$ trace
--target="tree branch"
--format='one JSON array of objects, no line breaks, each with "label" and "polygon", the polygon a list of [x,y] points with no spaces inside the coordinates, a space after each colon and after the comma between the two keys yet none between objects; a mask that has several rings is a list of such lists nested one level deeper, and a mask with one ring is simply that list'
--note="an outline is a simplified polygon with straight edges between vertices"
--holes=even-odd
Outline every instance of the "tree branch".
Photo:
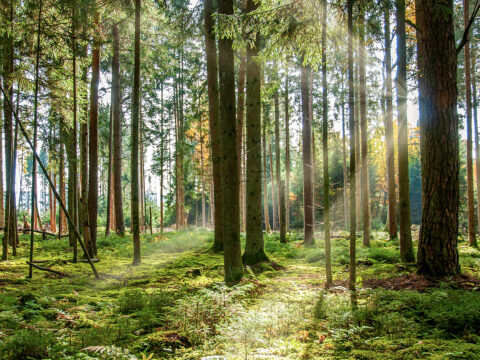
[{"label": "tree branch", "polygon": [[462,39],[459,45],[457,46],[456,51],[457,55],[458,55],[469,40],[469,38],[470,30],[477,15],[480,9],[480,7],[479,0],[476,0],[476,1],[473,12],[470,18],[467,26],[463,34]]}]

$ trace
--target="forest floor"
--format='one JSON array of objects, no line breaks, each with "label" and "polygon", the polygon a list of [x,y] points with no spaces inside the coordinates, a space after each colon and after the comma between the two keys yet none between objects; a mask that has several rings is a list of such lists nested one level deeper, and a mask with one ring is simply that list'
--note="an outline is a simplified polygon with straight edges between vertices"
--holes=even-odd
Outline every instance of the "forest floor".
[{"label": "forest floor", "polygon": [[272,261],[252,269],[246,268],[246,279],[231,289],[223,285],[223,257],[208,251],[213,235],[204,229],[143,236],[142,265],[132,268],[132,237],[101,237],[98,242],[100,261],[96,264],[102,280],[94,280],[88,263],[71,264],[67,239],[36,239],[35,259],[48,261],[39,265],[65,273],[64,277],[34,269],[33,280],[27,279],[28,236],[21,236],[18,256],[0,264],[0,359],[202,359],[206,360],[243,359],[480,359],[480,251],[469,247],[459,238],[460,258],[463,274],[454,278],[435,281],[414,275],[415,266],[401,264],[398,257],[398,242],[387,241],[386,233],[374,233],[371,248],[363,248],[358,239],[358,307],[352,308],[346,285],[349,258],[347,234],[337,233],[332,248],[334,287],[325,292],[324,249],[320,237],[315,248],[303,248],[300,233],[291,232],[288,244],[281,245],[275,235],[265,236],[266,251]]}]

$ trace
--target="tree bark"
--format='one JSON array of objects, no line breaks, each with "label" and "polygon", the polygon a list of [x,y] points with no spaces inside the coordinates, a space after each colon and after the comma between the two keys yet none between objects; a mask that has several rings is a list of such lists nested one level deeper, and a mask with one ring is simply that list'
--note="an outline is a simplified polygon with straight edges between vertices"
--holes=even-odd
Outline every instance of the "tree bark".
[{"label": "tree bark", "polygon": [[315,242],[314,237],[314,226],[313,222],[314,217],[313,200],[313,181],[312,146],[312,122],[310,108],[310,88],[309,84],[310,78],[310,70],[307,66],[302,64],[301,69],[301,86],[302,108],[302,127],[303,171],[303,179],[304,187],[303,191],[304,213],[304,244],[307,246],[313,246]]},{"label": "tree bark", "polygon": [[396,81],[398,118],[398,166],[399,188],[399,205],[400,225],[399,229],[400,241],[400,255],[403,262],[412,262],[415,260],[414,256],[411,233],[410,200],[409,172],[408,163],[408,130],[407,107],[408,92],[407,79],[406,42],[405,15],[405,0],[397,0],[396,5],[396,24],[397,46],[397,77]]},{"label": "tree bark", "polygon": [[140,231],[139,192],[139,142],[140,102],[140,22],[141,0],[135,0],[135,29],[134,52],[134,73],[133,92],[132,115],[132,132],[131,155],[131,210],[132,226],[134,253],[134,257],[132,265],[139,265],[141,261]]},{"label": "tree bark", "polygon": [[289,78],[287,72],[285,82],[285,118],[285,170],[286,174],[285,175],[286,207],[286,231],[290,230],[289,229],[290,219],[290,143],[289,120]]},{"label": "tree bark", "polygon": [[359,46],[360,88],[360,96],[361,148],[362,167],[361,178],[361,196],[362,208],[363,230],[363,246],[368,247],[370,246],[370,202],[369,179],[368,152],[368,127],[367,112],[366,89],[366,71],[365,32],[365,24],[363,6],[360,12]]},{"label": "tree bark", "polygon": [[[473,109],[474,128],[475,136],[476,163],[476,175],[477,183],[476,181],[477,197],[477,204],[480,204],[480,144],[478,128],[478,113],[477,115],[478,107],[477,95],[476,78],[476,52],[473,52],[471,64],[472,68],[472,87]],[[477,223],[480,224],[480,211],[477,211]]]},{"label": "tree bark", "polygon": [[459,153],[458,122],[456,106],[457,96],[456,78],[457,68],[457,58],[454,34],[453,7],[453,0],[444,1],[436,0],[416,0],[416,20],[421,32],[417,32],[420,124],[421,137],[422,183],[422,217],[419,238],[417,268],[419,273],[436,276],[456,275],[460,270],[457,247],[459,199]]},{"label": "tree bark", "polygon": [[272,223],[272,229],[274,230],[278,229],[277,209],[276,202],[277,204],[276,193],[275,195],[276,189],[275,176],[273,170],[273,159],[271,143],[269,140],[268,144],[269,160],[269,171],[271,182],[272,207],[272,216],[273,214]]},{"label": "tree bark", "polygon": [[[238,164],[236,148],[236,129],[235,96],[234,54],[232,46],[234,44],[232,39],[223,38],[218,40],[219,46],[219,74],[220,112],[222,135],[221,133],[222,147],[222,173],[230,176],[223,176],[223,223],[225,283],[230,284],[238,283],[243,276],[243,268],[241,255],[239,209],[239,183]],[[219,0],[218,4],[219,14],[229,15],[233,15],[233,0]]]},{"label": "tree bark", "polygon": [[204,21],[205,29],[205,40],[207,71],[208,103],[209,103],[209,122],[211,142],[212,165],[213,181],[213,205],[214,241],[212,248],[213,252],[219,252],[223,250],[223,223],[222,212],[223,198],[221,168],[221,159],[222,153],[220,137],[221,133],[219,113],[218,72],[216,42],[214,28],[214,21],[213,17],[214,9],[213,0],[204,0],[204,10],[205,17]]},{"label": "tree bark", "polygon": [[322,113],[323,117],[322,128],[323,169],[323,182],[324,230],[325,252],[326,284],[326,288],[330,287],[333,282],[332,277],[331,262],[330,217],[330,200],[329,196],[330,188],[329,174],[328,143],[328,95],[327,72],[327,56],[326,52],[327,38],[327,0],[323,0],[322,5],[322,63],[321,67],[322,71]]},{"label": "tree bark", "polygon": [[[239,70],[238,80],[237,103],[237,121],[236,125],[237,129],[237,136],[236,140],[239,178],[240,178],[240,190],[239,201],[242,205],[243,193],[243,184],[242,177],[243,179],[242,166],[242,154],[243,132],[244,121],[245,93],[246,62],[245,56],[242,56],[240,63]],[[241,231],[244,232],[246,225],[243,221],[244,218],[243,213],[243,206],[240,206]]]},{"label": "tree bark", "polygon": [[263,197],[264,215],[265,229],[266,233],[270,233],[271,229],[270,224],[269,210],[268,193],[268,189],[267,166],[267,157],[266,134],[266,119],[268,118],[267,111],[267,106],[263,104],[263,109],[262,132],[262,154],[263,158],[262,164],[263,178],[262,176],[263,182]]},{"label": "tree bark", "polygon": [[[268,259],[264,249],[262,221],[262,136],[261,109],[261,66],[257,58],[260,46],[260,40],[258,34],[254,43],[247,48],[246,71],[246,154],[247,158],[246,169],[246,217],[247,221],[246,226],[246,242],[245,251],[243,255],[243,263],[247,265],[254,265]],[[246,9],[247,13],[254,11],[258,8],[259,4],[253,0],[248,0]]]}]

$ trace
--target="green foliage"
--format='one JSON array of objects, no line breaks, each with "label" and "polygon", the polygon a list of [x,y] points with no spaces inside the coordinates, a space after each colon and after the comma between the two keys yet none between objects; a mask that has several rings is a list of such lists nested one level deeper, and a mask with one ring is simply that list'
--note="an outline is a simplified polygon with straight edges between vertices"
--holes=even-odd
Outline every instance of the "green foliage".
[{"label": "green foliage", "polygon": [[48,331],[30,330],[23,329],[16,332],[3,343],[0,348],[0,354],[6,359],[39,359],[48,358],[52,351],[52,347],[57,343],[52,333]]}]

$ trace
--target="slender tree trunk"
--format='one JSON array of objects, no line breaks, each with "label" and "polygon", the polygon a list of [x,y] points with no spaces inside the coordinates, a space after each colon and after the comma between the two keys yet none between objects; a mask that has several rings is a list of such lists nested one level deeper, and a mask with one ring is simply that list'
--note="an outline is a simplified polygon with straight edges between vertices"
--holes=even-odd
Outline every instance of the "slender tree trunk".
[{"label": "slender tree trunk", "polygon": [[[246,66],[246,60],[245,56],[242,56],[239,69],[238,81],[237,102],[237,121],[236,125],[237,129],[237,137],[236,141],[237,149],[238,168],[240,181],[240,194],[239,201],[242,205],[243,193],[243,187],[242,158],[242,154],[243,132],[244,120],[245,88]],[[243,206],[240,206],[241,231],[244,232],[246,224],[243,221]]]},{"label": "slender tree trunk", "polygon": [[[65,153],[64,149],[65,137],[64,120],[60,116],[60,123],[59,134],[60,138],[59,151],[59,180],[60,196],[65,205],[66,199],[65,178],[66,180],[65,171]],[[60,211],[59,214],[59,236],[67,231],[67,224],[66,217],[64,212]],[[33,229],[38,230],[38,221],[35,217]],[[36,174],[35,176],[35,182],[36,180]]]},{"label": "slender tree trunk", "polygon": [[289,78],[287,72],[285,82],[285,118],[285,167],[286,173],[285,177],[286,205],[286,231],[289,231],[290,217],[290,148],[289,111]]},{"label": "slender tree trunk", "polygon": [[306,66],[302,64],[301,69],[301,86],[302,108],[302,122],[303,126],[302,130],[303,152],[303,181],[304,223],[304,244],[307,246],[311,246],[315,243],[314,236],[314,225],[313,192],[313,183],[312,144],[312,122],[310,110],[310,88],[309,83],[311,70]]},{"label": "slender tree trunk", "polygon": [[362,163],[361,182],[361,197],[362,207],[363,229],[363,244],[366,248],[370,246],[370,202],[369,179],[368,152],[368,128],[366,96],[366,72],[365,31],[365,26],[364,11],[362,8],[360,16],[359,52],[360,78],[360,89],[361,141],[361,158]]},{"label": "slender tree trunk", "polygon": [[[466,108],[466,119],[467,141],[467,197],[468,219],[468,225],[469,245],[477,247],[476,231],[477,223],[476,225],[475,206],[473,180],[473,170],[472,147],[472,112],[471,91],[470,42],[467,42],[464,47],[465,69],[465,86]],[[463,0],[464,16],[464,25],[466,29],[470,20],[469,4],[469,0]]]},{"label": "slender tree trunk", "polygon": [[[417,267],[419,273],[437,276],[456,275],[460,270],[457,247],[459,198],[459,152],[458,120],[456,108],[457,94],[456,78],[457,68],[457,57],[454,34],[453,7],[453,0],[444,1],[434,0],[416,0],[416,23],[421,30],[417,35],[419,82],[419,96],[422,170],[422,218],[419,238]],[[437,16],[441,12],[442,16]]]},{"label": "slender tree trunk", "polygon": [[285,228],[286,224],[285,219],[285,194],[281,192],[285,190],[285,185],[283,181],[283,188],[282,185],[281,173],[280,150],[280,137],[279,100],[279,96],[278,91],[274,94],[275,114],[275,149],[276,167],[277,197],[278,211],[279,219],[280,241],[282,243],[286,243],[286,232]]},{"label": "slender tree trunk", "polygon": [[263,158],[262,165],[263,175],[262,179],[263,179],[264,215],[265,229],[266,233],[270,233],[271,229],[270,224],[269,212],[268,191],[267,165],[267,157],[266,134],[266,123],[267,123],[266,119],[268,118],[267,113],[267,109],[266,105],[263,105],[263,110],[262,133],[262,152]]},{"label": "slender tree trunk", "polygon": [[324,211],[324,228],[325,250],[326,282],[326,288],[330,287],[332,283],[331,256],[330,229],[330,200],[329,196],[330,188],[329,176],[328,145],[328,95],[327,72],[327,56],[326,52],[327,38],[327,0],[323,0],[322,5],[322,77],[322,101],[323,109],[322,113],[323,117],[322,128],[323,162],[323,173],[324,185],[323,189]]},{"label": "slender tree trunk", "polygon": [[399,205],[400,225],[399,229],[400,237],[400,255],[403,262],[414,262],[414,256],[411,233],[410,200],[409,174],[408,161],[408,130],[407,107],[408,92],[407,79],[406,44],[405,15],[405,0],[397,0],[396,5],[396,25],[397,47],[397,77],[396,81],[397,95],[398,123],[398,160],[399,192]]},{"label": "slender tree trunk", "polygon": [[[95,42],[92,52],[92,72],[90,96],[90,115],[88,156],[89,162],[88,187],[88,211],[90,235],[91,252],[90,256],[97,255],[97,249],[96,241],[97,235],[97,223],[98,201],[98,92],[100,65],[100,46],[98,42]],[[94,17],[94,25],[98,30],[99,24],[99,15],[97,10]]]},{"label": "slender tree trunk", "polygon": [[120,75],[120,40],[118,26],[114,25],[112,29],[113,45],[112,70],[112,110],[113,132],[113,186],[115,217],[116,234],[123,237],[125,234],[125,227],[123,209],[122,187],[121,183],[122,173],[122,123],[121,100]]},{"label": "slender tree trunk", "polygon": [[214,225],[214,229],[215,235],[212,249],[215,253],[223,250],[223,220],[222,216],[223,212],[222,206],[223,202],[222,179],[221,174],[221,158],[222,154],[221,143],[221,131],[219,113],[218,71],[216,45],[213,14],[215,10],[213,4],[214,0],[204,0],[205,16],[204,22],[205,28],[205,45],[206,51],[207,73],[208,98],[209,108],[209,122],[211,141],[212,167],[213,181],[213,214],[212,218]]},{"label": "slender tree trunk", "polygon": [[[83,234],[85,246],[87,250],[91,253],[91,248],[89,224],[88,209],[88,95],[87,86],[84,89],[84,101],[85,107],[82,113],[82,120],[80,127],[80,202],[79,206],[80,210],[80,214],[79,219],[81,223],[80,227]],[[82,74],[82,83],[87,85],[88,76],[88,67],[84,67]],[[87,57],[87,47],[83,45],[82,52],[83,57]]]},{"label": "slender tree trunk", "polygon": [[342,112],[341,117],[342,115],[342,141],[343,175],[343,183],[344,187],[343,191],[344,203],[344,223],[345,229],[348,229],[349,222],[348,219],[349,214],[348,207],[349,209],[348,198],[348,185],[347,170],[346,159],[347,155],[346,148],[346,143],[345,120],[345,107],[343,87],[343,72],[342,75],[342,93],[341,98],[342,96],[341,102]]},{"label": "slender tree trunk", "polygon": [[354,0],[347,0],[348,26],[347,37],[348,59],[348,81],[349,93],[348,97],[349,101],[349,119],[350,141],[350,253],[349,276],[349,288],[353,293],[352,299],[355,299],[356,283],[356,168],[356,159],[355,148],[356,140],[355,117],[354,85],[353,68],[353,4]]},{"label": "slender tree trunk", "polygon": [[164,202],[163,198],[164,182],[164,160],[165,162],[164,156],[165,146],[164,141],[165,143],[164,124],[164,85],[162,80],[161,85],[161,126],[160,130],[161,134],[161,145],[160,160],[161,164],[160,173],[160,230],[163,234],[164,226]]},{"label": "slender tree trunk", "polygon": [[355,131],[356,135],[355,140],[356,179],[357,179],[355,186],[356,186],[356,228],[360,228],[362,220],[361,213],[362,215],[361,202],[361,173],[362,169],[361,164],[361,145],[360,140],[361,136],[360,131],[360,89],[359,82],[360,75],[359,56],[357,51],[357,63],[354,80],[355,81],[354,85],[355,91],[354,97],[355,107],[354,109],[355,113]]},{"label": "slender tree trunk", "polygon": [[[475,138],[476,162],[476,176],[477,180],[476,184],[477,194],[477,204],[480,204],[480,144],[478,128],[478,113],[477,115],[478,107],[477,93],[476,80],[476,53],[473,51],[471,64],[472,66],[472,87],[473,109],[474,126]],[[480,211],[477,211],[477,223],[480,224]]]},{"label": "slender tree trunk", "polygon": [[388,228],[390,240],[393,240],[397,238],[397,225],[396,204],[395,181],[394,139],[393,120],[392,83],[391,47],[390,18],[389,11],[386,7],[385,14],[385,55],[386,77],[385,83],[386,87],[386,105],[385,128],[386,155],[388,199]]},{"label": "slender tree trunk", "polygon": [[[241,255],[239,209],[239,183],[238,164],[236,148],[236,125],[235,102],[235,83],[233,41],[232,39],[223,38],[218,40],[219,46],[219,75],[220,113],[222,134],[221,135],[223,159],[222,160],[222,173],[230,176],[223,176],[223,224],[225,283],[230,284],[238,283],[243,276],[243,268]],[[218,4],[219,14],[229,15],[233,15],[233,0],[219,0]]]},{"label": "slender tree trunk", "polygon": [[134,53],[134,74],[133,93],[132,116],[132,132],[131,155],[131,212],[134,254],[133,265],[139,265],[141,261],[140,228],[139,195],[139,133],[140,129],[139,125],[140,119],[140,26],[141,0],[135,0],[135,30]]},{"label": "slender tree trunk", "polygon": [[[113,205],[113,198],[112,194],[113,190],[112,181],[113,183],[112,174],[113,161],[112,158],[112,139],[113,127],[112,110],[112,106],[110,105],[109,137],[109,141],[108,148],[109,152],[108,157],[108,164],[107,169],[108,167],[107,182],[107,212],[106,219],[105,236],[109,236],[110,232],[110,229],[112,225]],[[111,104],[113,104],[113,91],[111,91]]]},{"label": "slender tree trunk", "polygon": [[274,230],[278,229],[277,208],[276,203],[277,201],[275,193],[276,186],[275,181],[275,176],[273,170],[273,158],[272,151],[271,142],[268,142],[269,162],[269,171],[271,182],[272,207],[272,216],[273,214],[272,223],[272,229]]},{"label": "slender tree trunk", "polygon": [[[5,212],[4,195],[3,168],[3,139],[1,130],[1,126],[0,128],[0,227],[3,228],[5,227]],[[0,111],[0,127],[3,123],[3,111]],[[2,85],[2,78],[0,75],[0,85]]]}]

